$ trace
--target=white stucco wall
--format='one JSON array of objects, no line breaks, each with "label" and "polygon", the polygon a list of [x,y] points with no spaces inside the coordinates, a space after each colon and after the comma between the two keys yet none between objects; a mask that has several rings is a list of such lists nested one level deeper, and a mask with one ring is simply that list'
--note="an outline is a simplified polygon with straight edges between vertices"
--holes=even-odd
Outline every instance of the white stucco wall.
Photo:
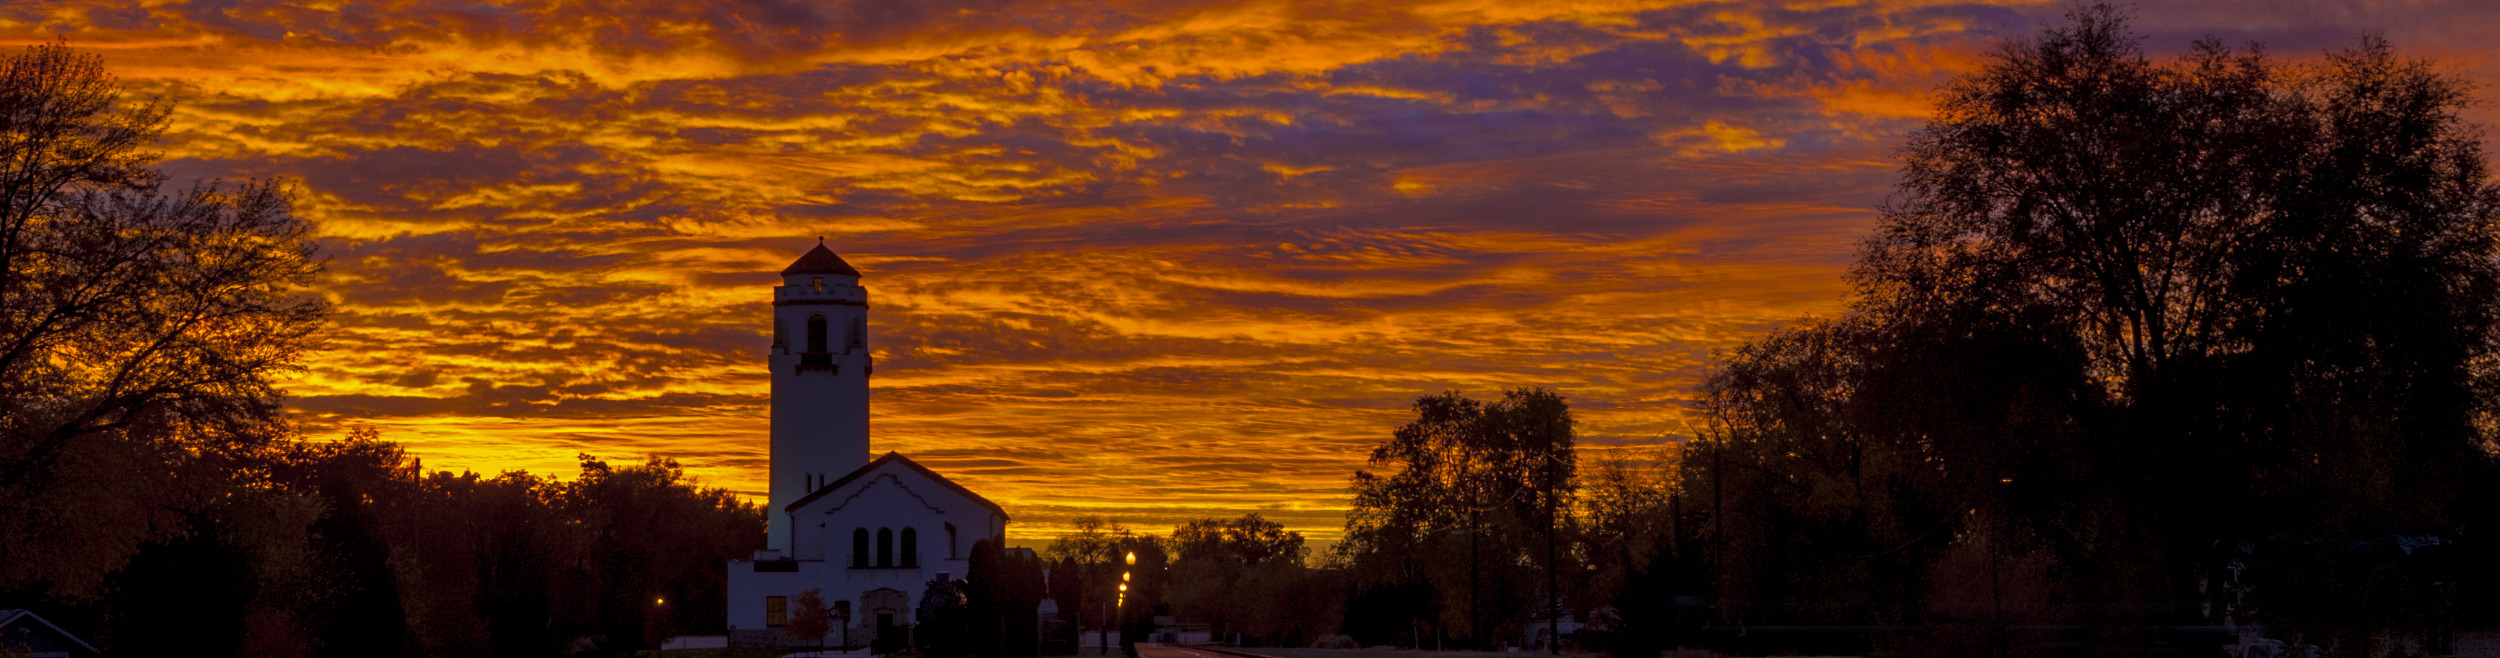
[{"label": "white stucco wall", "polygon": [[[873,626],[876,619],[860,606],[865,592],[889,587],[905,594],[908,608],[897,623],[916,624],[908,609],[916,606],[928,582],[943,572],[959,579],[966,576],[972,543],[983,539],[1002,540],[1006,519],[995,511],[896,459],[880,461],[874,468],[783,517],[793,532],[795,572],[757,572],[755,561],[728,562],[728,623],[732,630],[765,628],[765,599],[770,596],[791,596],[793,611],[798,593],[817,588],[830,608],[838,601],[850,601],[858,615],[850,621],[854,627]],[[893,530],[896,555],[893,567],[875,567],[876,534],[879,529]],[[853,567],[851,531],[862,527],[870,533],[868,568]],[[900,538],[905,527],[915,530],[918,538],[917,567],[903,567]],[[957,529],[951,548],[945,528],[950,523]]]},{"label": "white stucco wall", "polygon": [[[824,274],[788,275],[774,293],[774,344],[767,355],[772,381],[769,492],[769,510],[777,510],[811,492],[815,487],[850,473],[869,462],[869,378],[871,360],[864,333],[867,297],[856,276]],[[821,315],[826,321],[824,363],[809,367],[806,353],[809,348],[808,319]],[[768,548],[789,551],[789,530],[776,513],[769,526]]]}]

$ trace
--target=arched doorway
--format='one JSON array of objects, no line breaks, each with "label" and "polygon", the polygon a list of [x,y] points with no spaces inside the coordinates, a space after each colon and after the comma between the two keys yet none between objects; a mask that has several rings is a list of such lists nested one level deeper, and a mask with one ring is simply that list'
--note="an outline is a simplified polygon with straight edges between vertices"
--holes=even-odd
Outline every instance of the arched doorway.
[{"label": "arched doorway", "polygon": [[873,653],[893,653],[908,648],[910,598],[904,592],[891,588],[881,588],[862,593],[853,638],[866,638]]}]

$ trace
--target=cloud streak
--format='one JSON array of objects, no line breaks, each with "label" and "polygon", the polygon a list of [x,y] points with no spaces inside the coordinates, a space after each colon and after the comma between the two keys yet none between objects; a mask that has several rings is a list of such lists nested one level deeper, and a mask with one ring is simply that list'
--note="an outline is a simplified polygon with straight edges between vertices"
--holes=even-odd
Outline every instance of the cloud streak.
[{"label": "cloud streak", "polygon": [[[2060,4],[1944,2],[1427,1],[945,2],[122,2],[0,3],[0,38],[24,44],[58,37],[100,53],[136,90],[180,103],[163,150],[177,176],[286,176],[334,261],[319,289],[339,310],[330,345],[289,388],[291,406],[316,434],[370,421],[441,469],[569,471],[574,454],[675,456],[712,482],[754,494],[762,488],[768,385],[762,363],[773,274],[820,235],[863,270],[871,293],[876,447],[910,453],[1008,506],[1020,540],[1043,538],[1092,513],[1155,530],[1189,518],[1259,511],[1322,539],[1338,530],[1345,478],[1423,393],[1551,384],[1575,401],[1593,450],[1641,451],[1682,433],[1690,391],[1716,350],[1798,317],[1836,311],[1846,291],[1840,276],[1893,179],[1892,148],[1923,119],[1930,92],[2002,40],[2053,19]],[[2210,0],[2147,8],[2139,25],[2159,52],[2211,33],[2304,58],[2375,31],[2487,83],[2500,77],[2475,26],[2500,18],[2470,3],[2309,3],[2281,10]]]}]

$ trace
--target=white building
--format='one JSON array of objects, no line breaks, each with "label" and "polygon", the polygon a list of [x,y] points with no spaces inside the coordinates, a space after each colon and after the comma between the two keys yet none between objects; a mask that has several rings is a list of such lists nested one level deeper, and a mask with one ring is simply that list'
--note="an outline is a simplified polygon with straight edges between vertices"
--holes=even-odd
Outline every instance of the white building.
[{"label": "white building", "polygon": [[782,272],[783,284],[775,289],[773,343],[768,358],[772,379],[768,550],[728,563],[728,629],[735,644],[817,644],[809,639],[789,639],[781,627],[798,612],[801,593],[814,589],[835,615],[835,629],[821,643],[856,647],[916,623],[914,610],[927,583],[941,575],[964,577],[972,544],[982,538],[1002,543],[1008,516],[1000,506],[893,451],[869,460],[868,379],[873,370],[866,337],[867,298],[859,273],[821,243]]}]

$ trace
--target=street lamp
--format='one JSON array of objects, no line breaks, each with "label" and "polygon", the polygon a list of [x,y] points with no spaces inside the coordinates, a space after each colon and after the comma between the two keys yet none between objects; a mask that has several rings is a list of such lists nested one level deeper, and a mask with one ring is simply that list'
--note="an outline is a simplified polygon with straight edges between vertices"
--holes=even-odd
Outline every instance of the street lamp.
[{"label": "street lamp", "polygon": [[1118,587],[1118,594],[1119,604],[1114,608],[1118,611],[1123,633],[1123,643],[1124,652],[1128,652],[1131,657],[1135,655],[1130,643],[1134,640],[1129,637],[1128,618],[1125,605],[1125,598],[1137,559],[1136,553],[1132,551],[1127,551],[1124,560],[1125,565],[1121,577],[1121,582]]},{"label": "street lamp", "polygon": [[1119,604],[1124,616],[1125,610],[1125,595],[1128,590],[1132,576],[1133,568],[1137,560],[1136,554],[1131,551],[1125,554],[1125,563],[1126,567],[1121,575],[1121,582],[1119,586]]},{"label": "street lamp", "polygon": [[[1113,609],[1104,611],[1103,625],[1098,636],[1099,640],[1098,655],[1107,655],[1109,646],[1108,637],[1108,627],[1114,623],[1113,612],[1125,613],[1125,595],[1128,589],[1128,583],[1131,579],[1131,570],[1124,569],[1118,586],[1117,603]],[[1133,550],[1125,554],[1124,562],[1127,566],[1133,568],[1137,558]],[[1126,632],[1124,627],[1123,632],[1125,638]]]}]

